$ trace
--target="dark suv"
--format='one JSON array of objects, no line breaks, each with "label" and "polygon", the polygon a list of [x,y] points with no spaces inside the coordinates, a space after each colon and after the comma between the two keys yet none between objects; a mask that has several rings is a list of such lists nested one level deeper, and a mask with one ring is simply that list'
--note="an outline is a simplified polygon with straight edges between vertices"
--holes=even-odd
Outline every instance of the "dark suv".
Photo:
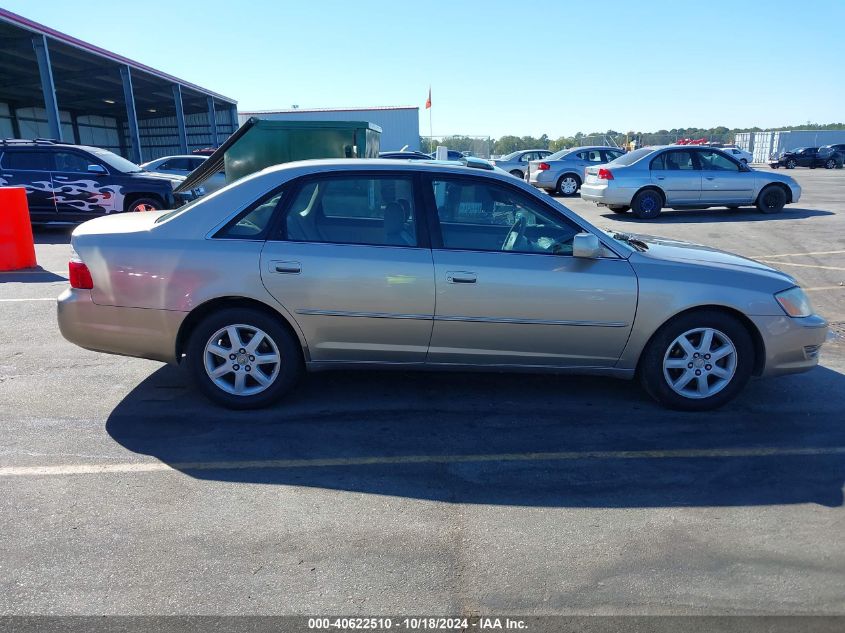
[{"label": "dark suv", "polygon": [[828,169],[837,168],[842,168],[845,161],[845,143],[820,146],[817,157],[821,165]]},{"label": "dark suv", "polygon": [[811,168],[822,167],[829,169],[842,166],[845,155],[845,144],[836,144],[818,148],[814,147],[798,148],[783,153],[778,157],[773,158],[769,163],[772,168],[784,167],[790,169],[797,167],[807,167]]},{"label": "dark suv", "polygon": [[0,186],[22,186],[26,188],[31,220],[35,223],[76,223],[104,214],[128,211],[139,211],[174,208],[195,197],[195,193],[175,194],[172,189],[185,178],[178,176],[170,176],[146,172],[133,163],[109,151],[93,147],[66,144],[45,140],[12,140],[0,140]]}]

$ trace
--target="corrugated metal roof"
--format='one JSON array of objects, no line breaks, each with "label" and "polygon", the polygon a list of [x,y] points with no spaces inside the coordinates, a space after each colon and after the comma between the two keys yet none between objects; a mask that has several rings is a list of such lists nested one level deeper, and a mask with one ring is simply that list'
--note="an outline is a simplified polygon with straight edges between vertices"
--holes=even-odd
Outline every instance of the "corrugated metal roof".
[{"label": "corrugated metal roof", "polygon": [[68,45],[120,64],[128,65],[132,68],[181,85],[231,104],[236,104],[237,101],[228,97],[183,80],[143,64],[76,38],[14,13],[0,7],[0,20],[32,32],[44,35]]},{"label": "corrugated metal roof", "polygon": [[324,112],[342,112],[365,111],[390,110],[406,110],[419,109],[419,106],[375,106],[373,107],[353,107],[313,108],[308,109],[298,108],[267,110],[239,111],[239,114],[246,115],[275,114],[280,113]]}]

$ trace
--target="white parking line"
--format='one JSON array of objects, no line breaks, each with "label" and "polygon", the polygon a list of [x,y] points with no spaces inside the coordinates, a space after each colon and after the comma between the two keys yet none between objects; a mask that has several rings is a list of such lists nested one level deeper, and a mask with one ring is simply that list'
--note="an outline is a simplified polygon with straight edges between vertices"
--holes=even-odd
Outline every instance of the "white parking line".
[{"label": "white parking line", "polygon": [[815,287],[805,288],[802,289],[806,292],[820,291],[839,290],[845,290],[845,285],[838,285],[836,286]]},{"label": "white parking line", "polygon": [[74,464],[47,466],[10,466],[0,467],[0,477],[62,476],[187,471],[320,468],[331,467],[389,465],[551,461],[642,459],[705,458],[726,458],[845,455],[845,446],[816,448],[784,447],[694,449],[631,451],[586,451],[507,453],[503,454],[378,456],[372,457],[195,462],[167,464],[162,462],[136,462],[101,464]]},{"label": "white parking line", "polygon": [[809,268],[813,268],[830,270],[834,270],[845,271],[845,267],[839,267],[827,266],[811,264],[804,264],[784,261],[772,262],[765,259],[758,259],[757,261],[764,263],[767,263],[779,266],[789,266]]},{"label": "white parking line", "polygon": [[813,256],[817,255],[840,254],[845,253],[845,250],[835,250],[833,251],[823,251],[800,253],[781,254],[773,255],[768,255],[762,257],[765,259],[770,259],[788,257]]},{"label": "white parking line", "polygon": [[50,297],[48,298],[18,298],[4,299],[0,299],[0,302],[17,302],[50,301],[57,301],[56,297]]}]

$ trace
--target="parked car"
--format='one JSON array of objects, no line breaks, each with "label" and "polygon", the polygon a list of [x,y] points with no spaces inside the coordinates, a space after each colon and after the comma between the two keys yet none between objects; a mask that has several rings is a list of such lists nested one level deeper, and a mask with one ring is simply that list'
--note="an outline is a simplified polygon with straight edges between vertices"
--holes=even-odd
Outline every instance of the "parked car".
[{"label": "parked car", "polygon": [[58,323],[64,338],[88,349],[184,365],[202,393],[221,405],[236,408],[266,407],[294,388],[303,370],[400,367],[404,368],[555,371],[640,379],[648,393],[667,406],[696,411],[720,406],[738,394],[752,374],[768,376],[807,370],[815,366],[828,327],[791,276],[752,260],[688,243],[601,231],[550,197],[503,172],[420,161],[337,159],[291,163],[268,168],[176,211],[95,219],[73,232],[70,286],[58,299]]},{"label": "parked car", "polygon": [[776,169],[781,166],[790,169],[797,167],[807,167],[814,168],[821,165],[818,159],[818,154],[819,148],[813,147],[800,147],[793,150],[783,152],[780,156],[772,158],[769,163],[772,168]]},{"label": "parked car", "polygon": [[[456,150],[447,150],[447,160],[454,161],[459,161],[466,157],[465,156],[464,153]],[[436,151],[429,154],[427,158],[436,159]]]},{"label": "parked car", "polygon": [[664,207],[679,209],[721,206],[734,209],[744,205],[755,205],[762,213],[776,213],[786,204],[798,202],[802,190],[793,178],[752,169],[719,149],[688,146],[663,146],[638,149],[603,166],[588,168],[586,181],[581,190],[581,198],[608,207],[616,213],[624,213],[630,209],[639,219],[655,219]]},{"label": "parked car", "polygon": [[735,146],[725,146],[720,149],[734,158],[738,160],[738,161],[747,165],[753,162],[753,155],[747,151]]},{"label": "parked car", "polygon": [[[177,175],[185,177],[204,163],[209,157],[200,155],[178,155],[159,158],[139,165],[146,171],[157,173]],[[227,185],[225,171],[220,171],[203,182],[201,186],[203,193],[209,193],[217,190]]]},{"label": "parked car", "polygon": [[530,184],[551,193],[569,197],[577,194],[584,180],[586,167],[610,162],[623,155],[624,151],[618,148],[599,146],[583,146],[560,151],[540,161],[533,161],[529,163],[528,180]]},{"label": "parked car", "polygon": [[76,223],[100,215],[118,212],[170,209],[194,198],[198,192],[175,194],[173,189],[184,177],[146,172],[137,165],[109,151],[93,147],[42,140],[9,139],[0,141],[0,186],[23,186],[26,190],[32,223]]},{"label": "parked car", "polygon": [[531,150],[519,150],[490,161],[496,166],[510,173],[520,179],[524,178],[530,161],[542,160],[552,155],[552,151],[544,149],[535,149]]},{"label": "parked car", "polygon": [[820,147],[817,156],[819,163],[827,169],[842,168],[845,161],[845,144],[834,144]]}]

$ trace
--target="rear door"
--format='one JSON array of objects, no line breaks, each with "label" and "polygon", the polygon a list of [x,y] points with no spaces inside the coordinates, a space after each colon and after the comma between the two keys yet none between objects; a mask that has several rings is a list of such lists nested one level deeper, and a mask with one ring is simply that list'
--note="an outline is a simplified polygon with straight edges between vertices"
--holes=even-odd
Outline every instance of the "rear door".
[{"label": "rear door", "polygon": [[329,362],[424,363],[431,334],[434,305],[433,263],[425,225],[418,220],[421,212],[413,176],[403,173],[372,172],[352,174],[346,173],[313,177],[294,188],[282,222],[267,241],[261,255],[261,277],[266,288],[294,317],[305,336],[312,361]]},{"label": "rear door", "polygon": [[701,173],[694,160],[692,150],[672,150],[663,152],[650,161],[651,181],[663,190],[666,195],[667,206],[692,204],[698,202],[701,196]]},{"label": "rear door", "polygon": [[35,148],[15,148],[4,150],[0,161],[0,186],[16,186],[25,187],[27,194],[27,200],[31,218],[35,221],[56,221],[56,207],[53,200],[53,192],[50,171],[53,165],[53,158],[50,152]]},{"label": "rear door", "polygon": [[[115,211],[116,189],[113,183],[113,176],[109,174],[108,168],[100,161],[88,154],[72,150],[61,150],[53,152],[54,168],[51,174],[55,201],[60,221],[81,221]],[[97,165],[104,173],[89,171],[91,165]]]},{"label": "rear door", "polygon": [[440,175],[432,176],[426,191],[434,228],[432,237],[436,296],[436,311],[428,357],[428,363],[512,367],[613,367],[625,346],[633,321],[637,299],[637,278],[627,261],[608,252],[607,257],[591,260],[572,257],[572,239],[582,228],[556,210],[519,190],[487,179]]},{"label": "rear door", "polygon": [[711,150],[699,150],[694,153],[701,170],[701,203],[750,203],[754,200],[755,175],[753,171],[741,171],[739,163],[720,152]]}]

